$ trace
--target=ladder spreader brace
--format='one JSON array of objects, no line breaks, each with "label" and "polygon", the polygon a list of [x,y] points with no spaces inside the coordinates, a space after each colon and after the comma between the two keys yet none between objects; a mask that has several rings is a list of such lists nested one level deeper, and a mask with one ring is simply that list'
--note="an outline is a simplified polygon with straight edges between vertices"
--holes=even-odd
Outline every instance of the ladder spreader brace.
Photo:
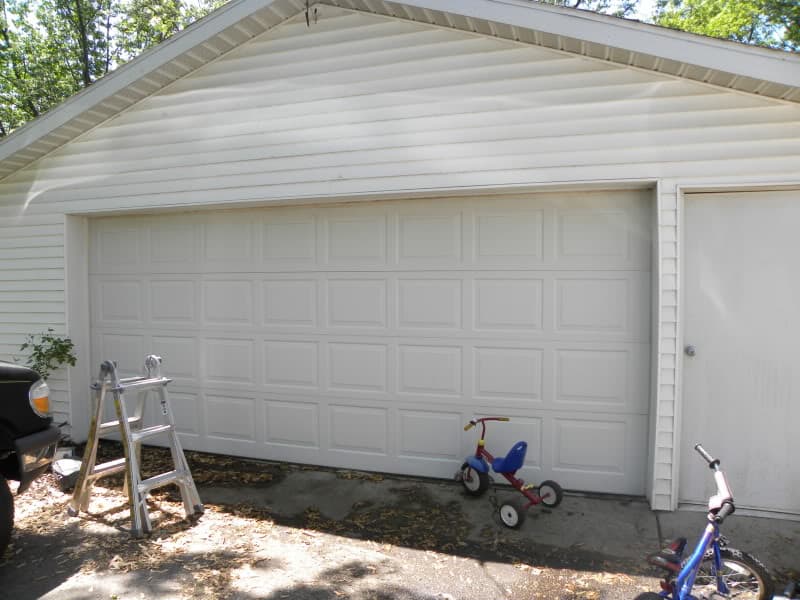
[{"label": "ladder spreader brace", "polygon": [[[102,477],[121,472],[125,472],[125,486],[128,496],[131,514],[131,533],[140,536],[151,531],[152,527],[146,504],[147,495],[152,490],[174,482],[180,488],[186,519],[198,518],[204,510],[175,429],[174,417],[168,399],[166,386],[173,380],[163,377],[160,370],[161,356],[147,355],[144,367],[145,375],[141,377],[119,378],[115,361],[102,362],[98,379],[92,385],[94,410],[90,424],[87,442],[78,478],[68,509],[69,516],[77,516],[82,510],[87,512],[93,483]],[[174,470],[142,480],[140,468],[142,440],[166,434]],[[125,457],[96,465],[99,437],[116,430],[120,432]],[[154,391],[159,397],[164,424],[143,427],[145,403]],[[109,393],[113,396],[117,420],[103,423],[104,403]],[[125,391],[138,392],[138,399],[133,417],[129,416],[124,398]]]}]

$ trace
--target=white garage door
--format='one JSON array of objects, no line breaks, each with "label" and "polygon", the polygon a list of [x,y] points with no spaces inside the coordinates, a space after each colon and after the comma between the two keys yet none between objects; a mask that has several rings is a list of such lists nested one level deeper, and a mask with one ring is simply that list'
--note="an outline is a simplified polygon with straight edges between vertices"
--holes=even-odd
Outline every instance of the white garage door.
[{"label": "white garage door", "polygon": [[474,415],[510,415],[513,421],[490,428],[488,449],[502,454],[519,438],[530,442],[523,475],[529,482],[554,477],[567,488],[641,494],[644,489],[649,388],[650,230],[649,193],[609,192],[450,200],[421,200],[328,206],[250,209],[93,220],[90,269],[93,365],[110,358],[131,373],[139,370],[146,353],[163,355],[165,373],[175,379],[171,393],[186,448],[246,456],[449,478],[475,442],[474,432],[463,433],[463,424]]},{"label": "white garage door", "polygon": [[680,499],[685,502],[705,503],[714,486],[706,466],[690,449],[699,441],[723,462],[738,506],[800,514],[800,469],[797,465],[798,432],[800,427],[800,370],[797,365],[800,334],[800,279],[797,268],[800,257],[800,191],[784,192],[693,194],[686,197],[686,243],[685,342],[695,347],[694,357],[684,356],[682,450],[680,477]]}]

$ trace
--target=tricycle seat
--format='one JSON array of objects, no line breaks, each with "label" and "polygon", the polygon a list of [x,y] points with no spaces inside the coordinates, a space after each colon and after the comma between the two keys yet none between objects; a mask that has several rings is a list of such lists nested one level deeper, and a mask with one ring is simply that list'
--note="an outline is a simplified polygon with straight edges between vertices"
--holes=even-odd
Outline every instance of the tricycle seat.
[{"label": "tricycle seat", "polygon": [[505,457],[498,457],[493,459],[492,466],[493,470],[498,473],[514,473],[523,465],[527,450],[527,442],[521,441],[515,444]]}]

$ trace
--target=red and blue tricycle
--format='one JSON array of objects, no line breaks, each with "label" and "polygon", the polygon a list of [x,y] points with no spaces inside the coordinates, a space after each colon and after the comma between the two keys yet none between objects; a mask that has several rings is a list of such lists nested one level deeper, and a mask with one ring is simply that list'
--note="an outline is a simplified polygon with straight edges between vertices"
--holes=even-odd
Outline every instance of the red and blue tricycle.
[{"label": "red and blue tricycle", "polygon": [[502,475],[511,485],[523,495],[526,499],[514,498],[499,503],[499,515],[503,524],[510,528],[519,528],[524,521],[528,510],[531,506],[541,504],[550,508],[558,506],[563,499],[563,491],[560,485],[554,481],[547,480],[538,485],[528,484],[514,475],[523,465],[527,450],[527,442],[523,441],[517,442],[505,456],[494,457],[485,447],[486,425],[487,421],[509,421],[509,417],[485,417],[471,420],[464,428],[465,432],[480,423],[482,429],[474,455],[467,457],[456,477],[462,484],[467,493],[473,496],[481,496],[488,490],[492,481],[490,470]]}]

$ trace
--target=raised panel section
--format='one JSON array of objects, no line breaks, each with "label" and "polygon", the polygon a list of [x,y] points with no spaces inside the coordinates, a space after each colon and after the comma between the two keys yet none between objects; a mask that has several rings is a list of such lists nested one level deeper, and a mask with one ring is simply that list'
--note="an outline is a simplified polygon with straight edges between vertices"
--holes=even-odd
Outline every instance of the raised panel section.
[{"label": "raised panel section", "polygon": [[542,398],[542,351],[537,349],[517,348],[480,348],[475,348],[474,374],[475,378],[475,392],[477,396],[524,399],[533,402],[539,402]]},{"label": "raised panel section", "polygon": [[150,261],[156,268],[171,265],[181,265],[187,268],[194,268],[196,255],[195,242],[195,227],[189,224],[167,223],[160,224],[157,220],[151,223],[150,232]]},{"label": "raised panel section", "polygon": [[211,383],[234,384],[254,384],[253,366],[254,360],[253,350],[255,345],[249,340],[209,338],[205,340],[205,357],[204,370],[206,380]]},{"label": "raised panel section", "polygon": [[131,335],[106,333],[98,336],[93,352],[94,356],[94,364],[98,365],[107,360],[115,361],[118,366],[118,371],[121,376],[140,376],[143,367],[146,354],[145,347],[145,337],[141,335]]},{"label": "raised panel section", "polygon": [[206,395],[207,407],[207,429],[209,437],[243,441],[256,441],[256,421],[255,400],[251,398],[235,398],[217,395]]},{"label": "raised panel section", "polygon": [[310,217],[302,220],[277,220],[265,223],[263,227],[263,259],[268,263],[275,263],[286,262],[293,263],[300,262],[307,263],[314,262],[316,258],[316,229],[315,220]]},{"label": "raised panel section", "polygon": [[327,263],[332,264],[373,265],[385,264],[386,260],[386,220],[384,216],[366,217],[342,217],[330,217],[326,222],[327,240]]},{"label": "raised panel section", "polygon": [[445,347],[401,345],[398,349],[398,391],[402,393],[444,395],[457,395],[461,393],[461,377],[462,349],[458,347]]},{"label": "raised panel section", "polygon": [[276,326],[312,327],[316,325],[317,303],[317,282],[313,280],[271,280],[263,282],[263,317],[265,325]]},{"label": "raised panel section", "polygon": [[244,280],[221,280],[202,282],[204,313],[204,320],[210,324],[230,324],[242,325],[253,324],[253,282]]},{"label": "raised panel section", "polygon": [[239,219],[233,220],[222,217],[217,219],[211,219],[204,225],[203,252],[203,259],[212,264],[228,263],[229,267],[241,269],[241,264],[249,264],[253,258],[253,244],[252,225],[248,219]]},{"label": "raised panel section", "polygon": [[318,381],[318,344],[313,342],[275,341],[265,341],[264,346],[264,382],[268,385],[311,387],[317,387]]},{"label": "raised panel section", "polygon": [[399,457],[421,457],[437,460],[457,460],[461,458],[460,433],[463,428],[460,423],[461,415],[456,413],[446,413],[429,411],[399,410]]},{"label": "raised panel section", "polygon": [[170,378],[185,378],[190,383],[195,384],[198,377],[198,346],[196,338],[161,335],[152,337],[152,352],[162,357],[164,373],[168,373]]},{"label": "raised panel section", "polygon": [[398,323],[401,328],[432,328],[457,329],[461,327],[462,321],[461,299],[462,291],[462,281],[449,279],[421,279],[415,280],[403,279],[398,281]]},{"label": "raised panel section", "polygon": [[141,261],[140,230],[135,228],[117,228],[106,225],[100,228],[95,238],[97,245],[94,252],[95,262],[100,271],[113,273],[121,268],[127,270],[131,267],[139,265]]},{"label": "raised panel section", "polygon": [[587,278],[577,279],[560,279],[556,281],[556,328],[561,331],[576,331],[606,333],[613,332],[624,332],[630,329],[628,324],[630,312],[629,301],[629,281],[625,279]]},{"label": "raised panel section", "polygon": [[355,406],[331,405],[329,409],[330,415],[330,445],[333,450],[385,455],[387,454],[388,428],[388,413],[386,409]]},{"label": "raised panel section", "polygon": [[620,410],[625,408],[628,394],[629,369],[629,353],[624,351],[582,350],[558,350],[556,354],[556,401],[560,403],[578,403],[587,405],[592,409],[607,408]]},{"label": "raised panel section", "polygon": [[521,211],[502,214],[475,214],[475,258],[477,263],[498,264],[510,262],[517,264],[521,262],[535,264],[541,262],[543,255],[543,211]]},{"label": "raised panel section", "polygon": [[265,440],[267,444],[287,446],[297,446],[307,448],[319,448],[319,410],[316,404],[296,401],[288,402],[273,400],[265,401]]},{"label": "raised panel section", "polygon": [[541,330],[543,323],[543,280],[495,279],[480,279],[475,281],[475,328],[520,331],[525,330],[532,331]]},{"label": "raised panel section", "polygon": [[369,391],[377,391],[384,392],[387,388],[387,349],[386,345],[349,343],[329,343],[328,348],[329,387],[333,389]]},{"label": "raised panel section", "polygon": [[201,431],[201,419],[202,405],[197,394],[181,392],[171,392],[169,395],[170,406],[173,412],[177,431],[181,434],[194,436],[198,436]]},{"label": "raised panel section", "polygon": [[398,218],[398,263],[403,264],[449,263],[459,262],[461,258],[461,215],[432,215],[428,216],[408,215],[401,214]]},{"label": "raised panel section", "polygon": [[139,324],[144,320],[142,299],[143,297],[144,283],[139,281],[108,280],[100,282],[97,287],[99,306],[99,317],[102,322],[124,322],[128,324]]},{"label": "raised panel section", "polygon": [[599,258],[615,259],[619,262],[626,262],[629,258],[629,240],[631,229],[630,218],[623,210],[589,210],[565,210],[560,212],[557,223],[558,241],[557,245],[559,258],[572,259],[588,259],[594,262]]},{"label": "raised panel section", "polygon": [[614,421],[564,418],[556,418],[554,424],[554,468],[617,474],[625,473],[625,458],[627,433],[625,421]]},{"label": "raised panel section", "polygon": [[161,324],[173,323],[182,325],[193,324],[197,317],[197,287],[195,282],[190,280],[178,281],[169,281],[157,280],[150,283],[150,317],[153,322]]},{"label": "raised panel section", "polygon": [[386,327],[387,303],[386,281],[382,279],[343,279],[328,281],[328,325],[334,327]]}]

